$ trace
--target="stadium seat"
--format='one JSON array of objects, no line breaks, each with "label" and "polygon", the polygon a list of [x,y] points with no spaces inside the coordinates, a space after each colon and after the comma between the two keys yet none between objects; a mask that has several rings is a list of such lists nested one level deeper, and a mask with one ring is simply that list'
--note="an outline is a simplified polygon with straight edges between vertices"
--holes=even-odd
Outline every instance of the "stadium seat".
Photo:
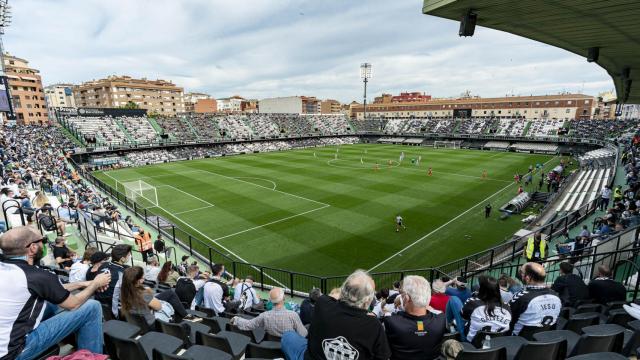
[{"label": "stadium seat", "polygon": [[588,312],[587,313],[573,314],[562,329],[572,331],[577,334],[581,334],[584,327],[598,324],[600,320],[600,313]]},{"label": "stadium seat", "polygon": [[60,350],[60,346],[56,344],[43,352],[36,357],[36,360],[45,360],[51,357],[54,357],[59,355]]},{"label": "stadium seat", "polygon": [[485,339],[487,335],[490,337],[493,342],[494,337],[495,338],[501,337],[507,334],[506,332],[491,332],[481,330],[477,332],[472,341],[472,345],[477,348],[481,348],[482,347],[482,343]]},{"label": "stadium seat", "polygon": [[466,348],[457,355],[456,360],[507,360],[506,349],[503,347],[494,348],[481,350],[478,349],[474,350]]},{"label": "stadium seat", "polygon": [[624,309],[615,309],[609,311],[606,321],[607,324],[616,324],[624,327],[628,327],[628,323],[635,320],[632,316],[627,313]]},{"label": "stadium seat", "polygon": [[245,353],[247,345],[250,343],[251,339],[248,337],[240,334],[224,331],[216,335],[199,332],[196,333],[196,344],[207,346],[223,351],[232,355],[235,360],[240,360]]},{"label": "stadium seat", "polygon": [[183,341],[183,346],[187,347],[191,345],[190,333],[190,329],[188,325],[184,323],[177,324],[165,322],[166,321],[157,320],[156,322],[162,332],[168,335],[170,335],[180,339]]},{"label": "stadium seat", "polygon": [[181,354],[178,355],[154,348],[153,351],[153,360],[230,360],[232,359],[230,355],[224,352],[209,347],[194,345]]},{"label": "stadium seat", "polygon": [[229,323],[227,326],[227,330],[233,332],[247,336],[251,339],[252,342],[258,344],[262,342],[266,333],[263,327],[259,327],[255,329],[251,330],[241,330],[236,326]]},{"label": "stadium seat", "polygon": [[628,358],[622,355],[616,353],[610,352],[600,352],[598,353],[594,353],[575,356],[566,359],[568,360],[628,360]]},{"label": "stadium seat", "polygon": [[216,334],[225,329],[226,329],[227,324],[229,323],[229,319],[213,316],[215,317],[203,317],[201,323],[209,327],[210,328],[210,332]]},{"label": "stadium seat", "polygon": [[154,332],[149,332],[136,339],[126,337],[110,332],[104,334],[111,341],[116,352],[116,355],[119,360],[148,360],[152,358],[152,350],[155,348],[167,353],[172,353],[179,349],[182,344],[180,339],[165,334]]},{"label": "stadium seat", "polygon": [[544,342],[528,342],[521,347],[514,357],[515,360],[538,360],[542,359],[549,360],[561,360],[566,358],[567,352],[567,340],[556,340],[558,341]]},{"label": "stadium seat", "polygon": [[246,353],[247,357],[276,359],[274,358],[284,358],[284,353],[283,353],[279,343],[267,342],[259,344],[251,343],[247,344]]},{"label": "stadium seat", "polygon": [[154,324],[150,325],[147,322],[144,316],[139,314],[135,314],[129,313],[124,315],[126,316],[125,317],[126,321],[134,325],[138,326],[141,330],[141,334],[144,334],[151,331],[155,331],[156,329],[157,322],[154,322]]},{"label": "stadium seat", "polygon": [[518,335],[519,336],[529,341],[533,341],[534,340],[534,336],[536,333],[548,331],[556,329],[555,328],[555,326],[547,325],[539,327],[535,326],[524,326],[521,330]]},{"label": "stadium seat", "polygon": [[592,334],[585,334],[581,336],[572,331],[566,330],[556,330],[534,334],[534,338],[538,341],[543,342],[551,342],[561,340],[567,340],[567,354],[571,356],[595,352],[618,351],[622,351],[623,332],[615,331],[599,331],[592,329]]},{"label": "stadium seat", "polygon": [[114,360],[119,360],[115,346],[108,335],[111,334],[116,334],[124,338],[133,338],[141,332],[140,328],[134,325],[127,322],[116,320],[109,320],[103,324],[103,328],[105,351]]},{"label": "stadium seat", "polygon": [[584,304],[578,306],[575,311],[574,314],[589,313],[591,312],[596,313],[601,313],[602,311],[602,305],[598,304]]}]

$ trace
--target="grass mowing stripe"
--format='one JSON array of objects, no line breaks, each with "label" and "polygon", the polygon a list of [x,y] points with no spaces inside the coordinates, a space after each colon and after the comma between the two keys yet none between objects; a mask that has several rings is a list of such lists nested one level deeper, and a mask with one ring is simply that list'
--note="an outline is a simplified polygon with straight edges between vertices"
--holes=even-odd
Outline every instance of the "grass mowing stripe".
[{"label": "grass mowing stripe", "polygon": [[[489,151],[428,149],[387,145],[340,146],[338,163],[358,165],[366,147],[365,160],[397,160],[401,152],[405,151],[405,160],[402,165],[379,172],[336,168],[325,163],[335,157],[336,147],[305,149],[173,162],[141,167],[117,170],[106,175],[95,174],[111,183],[117,179],[143,179],[155,186],[170,185],[193,196],[161,188],[158,194],[160,203],[166,210],[157,210],[186,229],[195,228],[200,232],[192,234],[222,251],[230,250],[244,259],[263,265],[322,275],[340,275],[358,268],[370,268],[468,209],[474,204],[496,193],[514,173],[523,171],[531,164],[542,163],[552,157],[543,155],[497,154]],[[502,220],[497,216],[484,220],[472,210],[456,221],[456,226],[450,225],[440,230],[426,241],[380,266],[377,271],[431,266],[446,262],[494,245],[505,236],[513,234],[520,226],[520,215]],[[399,212],[410,225],[406,232],[396,233],[391,221]],[[496,209],[511,198],[509,190],[505,190],[491,199]],[[484,167],[488,170],[493,181],[483,181],[479,179]],[[422,157],[421,167],[410,165],[406,159]],[[197,209],[206,205],[193,197],[216,205],[208,209]],[[425,164],[433,167],[433,177],[427,177]],[[227,238],[216,240],[224,249],[208,239]],[[319,211],[325,205],[331,206]]]}]

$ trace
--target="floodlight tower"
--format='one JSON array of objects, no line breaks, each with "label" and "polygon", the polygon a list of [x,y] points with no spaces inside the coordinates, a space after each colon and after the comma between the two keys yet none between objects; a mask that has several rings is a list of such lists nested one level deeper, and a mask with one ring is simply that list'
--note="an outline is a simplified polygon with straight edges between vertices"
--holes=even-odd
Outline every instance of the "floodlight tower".
[{"label": "floodlight tower", "polygon": [[[9,112],[3,114],[7,120],[15,118],[15,115],[10,115],[13,113],[12,108],[12,101],[10,93],[10,89],[6,75],[4,55],[3,39],[2,38],[5,32],[5,28],[9,26],[11,22],[11,8],[8,4],[8,0],[0,0],[0,67],[3,87],[6,92],[9,108]],[[0,122],[2,122],[2,114],[4,113],[0,113]]]},{"label": "floodlight tower", "polygon": [[8,4],[8,0],[0,0],[0,57],[1,63],[2,75],[5,75],[5,71],[4,52],[2,38],[5,32],[5,28],[11,24],[11,8]]},{"label": "floodlight tower", "polygon": [[367,92],[367,84],[372,75],[371,73],[372,69],[372,65],[369,63],[362,63],[360,67],[360,76],[363,81],[364,85],[364,110],[363,112],[364,120],[366,120],[366,116]]}]

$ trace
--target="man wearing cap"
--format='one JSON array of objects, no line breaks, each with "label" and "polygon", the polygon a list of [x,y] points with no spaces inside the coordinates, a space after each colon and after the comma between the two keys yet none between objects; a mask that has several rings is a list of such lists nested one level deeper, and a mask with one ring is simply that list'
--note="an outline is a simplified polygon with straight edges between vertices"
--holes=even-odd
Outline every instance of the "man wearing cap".
[{"label": "man wearing cap", "polygon": [[[45,350],[60,342],[71,334],[76,334],[77,349],[86,349],[93,353],[102,353],[102,312],[99,303],[89,298],[95,293],[105,288],[111,279],[109,274],[100,274],[92,281],[79,282],[62,285],[58,276],[37,266],[42,258],[47,239],[30,227],[19,227],[7,231],[0,239],[0,248],[4,254],[0,262],[0,279],[4,279],[0,290],[0,359],[30,360],[36,358]],[[47,304],[56,305],[60,308],[74,311],[64,311],[45,319]],[[69,291],[82,290],[74,294]]]}]

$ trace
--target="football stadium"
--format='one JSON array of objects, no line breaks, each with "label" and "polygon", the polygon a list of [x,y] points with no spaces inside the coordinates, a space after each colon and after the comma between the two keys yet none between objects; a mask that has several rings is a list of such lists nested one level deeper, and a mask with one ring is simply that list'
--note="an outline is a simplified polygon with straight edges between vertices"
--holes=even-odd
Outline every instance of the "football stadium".
[{"label": "football stadium", "polygon": [[[97,3],[0,0],[0,161],[0,360],[65,359],[165,360],[256,359],[510,359],[634,359],[640,356],[640,83],[639,3],[625,1],[593,2],[429,0],[407,12],[408,5],[376,1],[365,4],[303,2],[285,10],[280,3],[172,3]],[[414,48],[416,35],[402,30],[422,24],[435,35],[425,41],[434,48],[427,55]],[[74,35],[62,42],[61,22],[49,14],[63,10]],[[346,83],[342,61],[359,73],[355,87]],[[374,25],[404,33],[387,43]],[[433,94],[402,90],[424,83],[436,87]],[[464,77],[450,70],[459,63],[469,65]],[[363,34],[375,36],[377,43],[352,41]],[[213,20],[205,28],[186,20],[198,18]],[[379,52],[357,50],[356,43]],[[238,52],[240,43],[253,52]],[[144,75],[106,75],[131,72]]]}]

